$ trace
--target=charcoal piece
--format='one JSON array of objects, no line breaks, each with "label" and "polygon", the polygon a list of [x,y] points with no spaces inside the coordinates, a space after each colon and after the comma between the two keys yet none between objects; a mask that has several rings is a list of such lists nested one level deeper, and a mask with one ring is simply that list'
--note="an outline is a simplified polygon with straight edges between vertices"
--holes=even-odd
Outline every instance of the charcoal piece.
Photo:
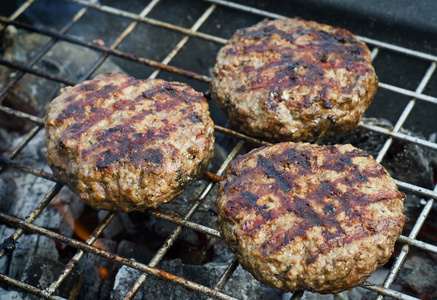
[{"label": "charcoal piece", "polygon": [[13,251],[11,261],[9,268],[9,276],[15,278],[19,278],[23,276],[25,267],[28,263],[29,259],[32,258],[35,253],[42,257],[49,257],[53,259],[58,259],[58,252],[54,241],[46,237],[41,235],[31,234],[29,235],[25,234],[20,238],[16,244],[16,249]]},{"label": "charcoal piece", "polygon": [[152,259],[156,252],[153,251],[149,248],[145,246],[134,243],[130,241],[124,240],[122,240],[119,244],[117,248],[117,253],[118,255],[123,257],[132,259],[145,264],[149,263],[151,259]]},{"label": "charcoal piece", "polygon": [[16,192],[16,186],[14,180],[10,178],[0,178],[0,211],[4,212],[9,210],[9,209],[11,205],[15,199]]},{"label": "charcoal piece", "polygon": [[[31,285],[44,289],[50,286],[53,281],[55,281],[65,266],[58,261],[36,254],[31,256],[28,260],[23,272],[22,281]],[[61,284],[56,293],[59,296],[70,299],[76,298],[79,293],[82,282],[82,277],[74,269]],[[28,294],[25,299],[33,300],[34,299],[40,299],[40,297],[34,295]]]},{"label": "charcoal piece", "polygon": [[[386,136],[368,130],[361,127],[358,128],[346,133],[338,135],[331,137],[323,138],[319,140],[318,144],[322,145],[325,144],[351,144],[356,147],[366,151],[371,155],[376,157],[378,153],[382,148],[387,138]],[[373,118],[364,118],[363,116],[362,121],[367,124],[381,127],[387,129],[392,129],[392,125],[384,120]]]},{"label": "charcoal piece", "polygon": [[[10,204],[4,204],[10,208],[5,213],[24,219],[35,209],[53,187],[55,183],[28,173],[13,169],[9,169],[8,172],[0,173],[0,178],[7,180],[8,184],[15,186],[14,196]],[[68,236],[72,236],[73,230],[71,224],[68,223],[68,218],[66,214],[70,215],[74,219],[80,214],[85,206],[79,198],[64,188],[42,212],[34,222],[34,224],[39,226],[57,231]],[[51,172],[45,160],[44,131],[40,131],[29,143],[15,159],[17,163],[29,166],[35,169]]]},{"label": "charcoal piece", "polygon": [[[113,238],[124,231],[124,229],[122,221],[120,217],[120,214],[115,214],[115,215],[112,220],[107,226],[104,231],[103,230],[102,236],[106,238],[111,239]],[[99,210],[97,214],[98,215],[99,225],[109,213],[108,211],[103,210]]]},{"label": "charcoal piece", "polygon": [[[78,271],[82,276],[84,283],[80,291],[79,298],[82,299],[107,299],[109,296],[109,291],[105,287],[106,282],[110,282],[115,275],[115,265],[113,261],[107,259],[91,253],[86,253],[79,262],[77,268]],[[98,238],[93,245],[97,247],[113,253],[115,252],[117,246],[115,241],[108,239]]]},{"label": "charcoal piece", "polygon": [[[180,277],[203,285],[209,287],[213,288],[228,265],[223,263],[210,263],[203,265],[192,265],[182,264],[181,260],[177,259],[162,262],[158,267],[172,274]],[[209,297],[200,293],[188,290],[180,285],[151,276],[146,282],[143,287],[145,299],[182,299],[191,300],[206,299]],[[223,289],[223,292],[240,299],[263,299],[264,291],[264,286],[256,280],[246,271],[239,266]]]},{"label": "charcoal piece", "polygon": [[420,255],[414,254],[407,258],[396,280],[396,282],[404,288],[405,292],[409,292],[410,295],[412,290],[416,297],[423,299],[433,299],[437,297],[437,268],[434,260],[426,256],[421,255],[418,253]]},{"label": "charcoal piece", "polygon": [[[434,174],[430,164],[430,160],[427,149],[426,149],[415,144],[398,140],[394,140],[382,163],[393,177],[399,180],[430,189],[434,188],[433,180]],[[405,133],[411,136],[418,136],[413,133],[405,130],[401,130],[402,133]]]},{"label": "charcoal piece", "polygon": [[[110,299],[113,300],[118,300],[123,298],[124,296],[130,289],[141,274],[141,272],[135,269],[123,265],[119,270],[117,274],[115,279],[113,291],[111,292]],[[132,299],[137,300],[143,299],[143,287],[138,292]],[[156,300],[159,298],[154,299]]]},{"label": "charcoal piece", "polygon": [[14,228],[9,228],[3,225],[0,225],[0,237],[1,247],[7,248],[6,249],[6,254],[0,261],[0,273],[3,274],[8,274],[12,254],[9,252],[15,249],[16,247],[15,243],[11,242],[10,236],[12,235],[15,230]]},{"label": "charcoal piece", "polygon": [[0,286],[0,299],[15,300],[20,300],[25,299],[25,293],[24,293],[20,291],[10,290],[2,289]]}]

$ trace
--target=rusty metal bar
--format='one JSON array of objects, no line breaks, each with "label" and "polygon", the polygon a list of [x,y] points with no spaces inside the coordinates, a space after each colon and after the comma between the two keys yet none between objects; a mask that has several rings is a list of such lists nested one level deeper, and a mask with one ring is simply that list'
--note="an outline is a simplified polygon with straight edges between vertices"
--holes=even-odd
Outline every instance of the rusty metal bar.
[{"label": "rusty metal bar", "polygon": [[[57,40],[56,38],[52,38],[51,40],[39,49],[36,53],[29,61],[26,65],[27,68],[32,66],[55,44]],[[1,104],[7,91],[11,87],[16,83],[23,77],[25,73],[19,71],[16,76],[6,83],[0,92],[0,104]],[[88,8],[83,8],[77,12],[75,16],[73,16],[72,20],[65,25],[59,32],[61,35],[67,31],[73,25],[84,15]],[[10,17],[9,19],[0,16],[0,22],[7,24],[5,25],[13,24],[14,19]],[[98,0],[91,0],[90,3],[96,2]]]},{"label": "rusty metal bar", "polygon": [[400,292],[388,289],[381,286],[368,281],[366,281],[359,286],[379,293],[385,296],[387,296],[402,300],[421,300],[418,298],[414,297],[404,294]]},{"label": "rusty metal bar", "polygon": [[[113,50],[127,37],[138,24],[138,22],[131,22],[125,29],[115,40],[111,45],[109,48]],[[89,77],[109,56],[109,52],[104,52],[94,63],[82,76],[79,82],[81,82]],[[160,0],[153,0],[146,6],[140,14],[140,16],[144,17],[145,16],[156,6],[156,4],[160,2]]]},{"label": "rusty metal bar", "polygon": [[42,170],[37,170],[31,167],[22,165],[11,160],[0,156],[0,165],[12,167],[30,174],[55,182],[59,182],[58,181],[54,175],[46,172]]},{"label": "rusty metal bar", "polygon": [[[136,62],[148,65],[153,67],[158,68],[184,76],[189,78],[193,78],[202,81],[209,82],[212,80],[207,76],[203,75],[190,71],[161,63],[154,60],[149,59],[131,54],[107,47],[98,45],[94,43],[90,42],[86,42],[72,36],[65,35],[45,29],[39,28],[34,27],[30,25],[15,21],[9,21],[5,18],[0,16],[0,23],[12,24],[17,27],[23,28],[29,31],[36,32],[62,40],[70,43],[79,45],[87,47],[91,49],[117,56],[123,58]],[[34,73],[35,72],[41,72],[36,70],[32,69]],[[43,72],[41,73],[50,76],[49,74]]]},{"label": "rusty metal bar", "polygon": [[211,35],[195,31],[169,23],[161,21],[126,11],[103,5],[95,4],[91,4],[85,1],[79,0],[67,0],[67,1],[80,4],[97,10],[111,14],[128,18],[155,26],[163,28],[181,33],[185,35],[191,36],[214,42],[221,44],[225,44],[228,40]]},{"label": "rusty metal bar", "polygon": [[32,68],[22,64],[11,62],[2,58],[0,58],[0,64],[1,64],[7,67],[22,71],[23,72],[28,73],[42,77],[51,80],[66,84],[67,85],[72,85],[76,84],[76,81],[74,81],[55,75],[53,75],[49,73]]},{"label": "rusty metal bar", "polygon": [[[437,56],[417,51],[387,43],[372,39],[360,36],[357,36],[359,40],[377,47],[389,50],[411,56],[419,58],[426,60],[433,61],[437,62]],[[218,4],[222,6],[246,12],[265,17],[275,19],[282,19],[289,18],[286,16],[269,12],[264,10],[258,9],[248,6],[239,4],[224,0],[203,0],[207,2]]]},{"label": "rusty metal bar", "polygon": [[421,241],[405,236],[401,235],[398,240],[399,241],[406,244],[428,251],[433,252],[437,254],[437,246],[427,243]]},{"label": "rusty metal bar", "polygon": [[[162,63],[167,65],[177,54],[184,46],[189,40],[191,36],[185,35],[179,42],[163,60]],[[212,13],[215,10],[216,6],[215,4],[212,4],[195,23],[191,28],[191,31],[196,32],[200,27]],[[159,74],[161,71],[160,69],[156,69],[149,77],[151,79],[156,78]]]},{"label": "rusty metal bar", "polygon": [[[393,265],[382,286],[384,288],[389,288],[403,264],[406,258],[409,251],[409,244],[404,244],[399,255],[396,259]],[[434,201],[435,200],[431,199],[427,201],[427,202],[416,222],[408,237],[412,239],[416,237],[423,225],[433,205]],[[386,294],[382,293],[376,299],[381,300],[384,298],[381,296]],[[437,184],[436,186],[434,190],[437,190]]]},{"label": "rusty metal bar", "polygon": [[272,145],[272,143],[255,138],[251,137],[246,135],[227,128],[219,126],[220,125],[215,125],[214,127],[215,131],[229,135],[237,138],[242,139],[255,144],[266,146]]},{"label": "rusty metal bar", "polygon": [[[45,291],[51,295],[54,294],[56,290],[67,276],[70,274],[73,269],[84,255],[84,251],[79,250],[64,268],[60,275],[58,277]],[[99,226],[97,227],[86,241],[85,244],[92,245],[97,239],[103,231],[109,224],[115,216],[115,212],[110,212],[105,218]]]},{"label": "rusty metal bar", "polygon": [[24,291],[28,292],[45,299],[56,300],[65,300],[67,299],[61,297],[50,295],[47,291],[43,290],[40,289],[28,284],[22,282],[5,275],[1,274],[0,275],[0,281],[2,281],[12,286],[15,286]]},{"label": "rusty metal bar", "polygon": [[[392,130],[392,133],[397,133],[399,131],[414,107],[416,102],[416,98],[412,98],[409,102],[403,111],[397,122]],[[425,88],[436,68],[436,63],[432,62],[428,69],[426,73],[419,84],[415,92],[421,94]],[[382,149],[379,152],[376,161],[380,163],[386,154],[393,142],[393,138],[391,136],[385,143]]]},{"label": "rusty metal bar", "polygon": [[[29,131],[16,148],[8,155],[8,159],[11,160],[15,158],[24,148],[34,136],[38,133],[41,128],[41,126],[36,126],[30,131]],[[4,167],[0,166],[0,173],[2,172],[3,168]]]},{"label": "rusty metal bar", "polygon": [[[177,238],[182,230],[183,226],[179,225],[169,236],[162,246],[157,252],[148,265],[153,267],[156,266]],[[201,204],[213,187],[214,183],[210,182],[195,202],[191,207],[183,219],[187,222]],[[237,154],[241,149],[244,143],[243,141],[240,141],[234,148],[223,163],[217,173],[219,176],[223,173],[230,162]],[[129,299],[133,298],[147,278],[147,274],[142,273],[135,283],[124,297],[124,299]]]},{"label": "rusty metal bar", "polygon": [[373,125],[367,124],[361,121],[359,125],[359,126],[369,130],[372,131],[395,138],[402,141],[406,141],[409,142],[435,150],[437,150],[437,144],[433,142],[428,141],[418,137],[414,137],[410,135],[398,132],[394,132],[391,130],[381,127]]},{"label": "rusty metal bar", "polygon": [[[51,201],[56,194],[61,190],[62,186],[61,184],[56,184],[49,192],[34,210],[25,218],[26,222],[31,223],[38,217],[42,211]],[[3,242],[0,248],[0,259],[2,259],[4,255],[8,252],[15,250],[15,244],[23,233],[23,229],[19,228],[8,238]],[[6,242],[9,245],[5,245]]]},{"label": "rusty metal bar", "polygon": [[[14,20],[26,10],[35,0],[29,0],[25,2],[19,7],[17,9],[14,13],[12,13],[8,19],[10,20]],[[3,25],[1,26],[0,27],[0,33],[7,27]]]},{"label": "rusty metal bar", "polygon": [[149,209],[145,211],[155,216],[156,217],[169,221],[181,226],[192,229],[196,231],[204,233],[212,236],[218,238],[222,238],[220,233],[219,231],[206,226],[204,226],[200,224],[186,220],[179,216],[165,213],[158,209]]},{"label": "rusty metal bar", "polygon": [[57,233],[32,224],[30,223],[2,213],[0,213],[0,219],[12,225],[19,227],[22,231],[25,230],[34,233],[40,234],[57,241],[87,252],[100,256],[147,273],[168,281],[176,283],[189,289],[203,293],[207,295],[215,297],[219,299],[232,300],[238,300],[238,299],[223,293],[179,277],[156,268],[145,265],[132,260],[124,258],[118,255],[82,242],[76,240]]}]

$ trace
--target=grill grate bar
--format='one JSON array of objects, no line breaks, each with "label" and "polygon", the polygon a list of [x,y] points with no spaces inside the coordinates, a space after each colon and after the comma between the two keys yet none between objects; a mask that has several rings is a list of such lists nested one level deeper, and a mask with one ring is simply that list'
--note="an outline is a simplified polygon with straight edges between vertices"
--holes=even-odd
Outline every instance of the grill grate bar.
[{"label": "grill grate bar", "polygon": [[[90,42],[85,42],[75,37],[58,33],[53,31],[35,27],[27,24],[15,21],[8,21],[5,17],[0,16],[0,23],[11,24],[17,27],[25,29],[31,32],[35,32],[52,37],[74,44],[82,46],[98,51],[103,52],[126,59],[153,67],[163,69],[170,72],[182,75],[189,78],[193,78],[202,81],[209,82],[211,79],[207,76],[201,75],[194,72],[172,66],[166,65],[156,61],[121,51],[119,50],[113,49]],[[40,72],[45,75],[50,76],[50,74],[42,71],[38,71],[30,68],[34,72]],[[14,64],[21,67],[23,65]]]},{"label": "grill grate bar", "polygon": [[368,281],[366,281],[360,285],[362,287],[379,293],[383,295],[391,297],[402,300],[421,300],[418,298],[414,297],[401,293],[397,291],[387,289],[381,286]]},{"label": "grill grate bar", "polygon": [[5,65],[5,66],[19,70],[24,73],[28,73],[49,79],[55,81],[69,85],[73,85],[77,83],[78,82],[74,81],[55,75],[33,68],[27,66],[22,64],[16,63],[11,62],[2,58],[0,58],[0,64]]},{"label": "grill grate bar", "polygon": [[[126,12],[110,7],[89,3],[79,0],[66,0],[72,2],[79,3],[85,6],[81,11],[85,12],[87,8],[97,9],[109,13],[124,16],[139,21],[184,33],[186,35],[170,54],[162,63],[115,50],[117,46],[133,29],[129,29],[135,22],[131,23],[124,33],[120,35],[110,48],[80,41],[74,41],[73,37],[47,31],[47,36],[52,36],[53,40],[43,47],[38,53],[42,56],[51,46],[46,46],[52,42],[52,46],[57,40],[64,40],[103,52],[101,56],[79,82],[87,78],[111,54],[158,68],[154,73],[156,77],[162,69],[202,81],[209,82],[211,78],[189,71],[166,65],[187,42],[181,42],[193,36],[220,43],[226,43],[225,39],[197,32],[197,28],[188,29],[145,17],[143,13],[139,15]],[[387,84],[380,83],[380,88],[386,89],[402,95],[413,97],[395,126],[395,130],[391,131],[383,128],[362,123],[360,124],[363,128],[389,136],[389,142],[394,138],[410,142],[433,149],[437,149],[437,144],[425,140],[400,133],[398,131],[413,108],[416,99],[423,100],[437,105],[437,98],[421,94],[420,85],[416,92]],[[437,190],[432,191],[404,182],[396,180],[396,184],[401,188],[412,191],[418,194],[431,198],[426,205],[421,215],[421,219],[416,222],[417,232],[412,237],[413,230],[409,237],[401,236],[398,240],[404,243],[408,254],[408,246],[412,245],[429,251],[436,252],[437,247],[414,239],[432,207],[433,199],[437,199]],[[178,228],[187,227],[220,238],[220,232],[211,228],[192,222],[188,220],[196,209],[195,204],[199,205],[209,192],[207,187],[184,218],[156,211],[147,211],[158,217],[178,224]],[[29,73],[71,85],[76,83],[61,77],[57,78],[50,74],[30,67],[39,59],[32,58],[34,62],[29,61],[26,65],[22,65],[0,60],[0,64],[20,70],[17,76],[7,83],[0,93],[0,103],[9,88],[21,78],[24,74]],[[365,38],[359,37],[362,41],[376,46],[372,52],[373,59],[379,52],[379,48],[386,49],[431,61],[433,62],[427,72],[429,78],[435,68],[436,56]],[[41,172],[11,161],[27,144],[42,126],[35,126],[10,156],[9,159],[0,159],[1,163],[50,180],[56,180],[52,174]],[[9,278],[1,278],[13,285],[19,286],[23,285],[23,289],[32,293],[44,293],[40,295],[52,299],[58,299],[42,292],[53,293],[62,281],[61,277],[65,278],[74,266],[74,257],[66,267],[58,279],[46,291],[31,287],[32,291],[25,288],[25,283],[19,282],[15,285],[15,279]],[[286,18],[283,16],[226,1],[214,0],[205,0],[214,3],[210,8],[216,4],[272,18]],[[388,289],[391,282],[381,287],[370,282],[365,282],[362,286],[385,295],[401,299],[417,299]],[[261,145],[269,145],[270,143],[256,139],[223,127],[215,126],[216,131],[220,132]],[[43,125],[42,119],[4,107],[0,105],[0,111],[19,118],[29,120],[39,125]],[[8,19],[0,17],[0,22],[5,24],[0,27],[0,31],[10,24],[20,24],[13,20],[27,8],[34,1],[30,0],[25,3]],[[216,289],[220,290],[233,273],[235,257],[216,285]],[[33,221],[51,200],[58,191],[48,200],[46,195],[44,199],[26,220]],[[394,266],[385,281],[389,281],[390,276],[395,277],[403,262],[398,256],[396,264],[399,260],[398,266]],[[12,240],[12,245],[23,234],[23,230],[20,226],[8,240]],[[172,281],[171,277],[176,277],[176,282],[190,288],[190,284],[184,285],[185,280],[170,274],[164,275],[164,271],[161,275]],[[142,265],[136,266],[129,261],[126,265],[151,274],[143,268],[149,267]],[[179,233],[169,237],[170,243],[165,243],[163,248],[169,249]],[[79,250],[75,256],[82,256],[84,250],[104,257],[108,257],[91,251],[76,246]],[[41,33],[45,30],[23,24],[23,28],[28,27],[30,31]],[[206,294],[216,296],[210,288],[207,292],[202,290],[202,286],[198,285],[198,289],[194,289]],[[106,226],[104,220],[95,231],[103,230]],[[226,295],[219,294],[220,299],[235,299]],[[110,258],[122,260],[127,259],[110,254]],[[43,229],[29,223],[29,228]],[[150,273],[159,276],[152,272],[161,270],[151,268]],[[80,17],[78,12],[71,25]],[[54,189],[58,187],[60,191],[61,185],[57,184]],[[422,82],[430,80],[423,78]],[[5,254],[1,252],[0,259]],[[90,236],[87,242],[94,237]],[[70,239],[72,243],[77,241]],[[111,218],[106,222],[110,223]],[[2,251],[7,248],[2,247]],[[67,274],[63,275],[68,269]],[[425,211],[428,206],[428,212]]]},{"label": "grill grate bar", "polygon": [[[88,42],[86,42],[74,37],[60,34],[56,32],[34,27],[26,24],[15,21],[10,21],[5,18],[0,16],[0,22],[13,25],[34,32],[36,32],[75,44],[87,47],[96,50],[144,64],[157,68],[162,69],[191,78],[210,83],[211,79],[210,77],[176,67],[167,65],[153,60],[141,57],[114,49]],[[437,97],[427,95],[408,90],[403,88],[380,82],[378,85],[381,88],[406,96],[408,96],[435,104],[437,104]],[[16,63],[12,63],[0,58],[0,63],[12,67],[34,74],[62,82],[66,80],[51,74],[28,67]],[[65,83],[70,85],[76,83],[66,81]]]},{"label": "grill grate bar", "polygon": [[414,137],[407,134],[402,133],[398,132],[394,132],[391,130],[377,126],[373,125],[367,124],[361,121],[359,125],[359,126],[378,133],[390,136],[390,137],[409,142],[422,146],[435,150],[437,150],[437,144],[433,142],[428,141],[418,137]]},{"label": "grill grate bar", "polygon": [[[155,267],[161,260],[165,254],[172,245],[179,235],[183,227],[179,225],[169,236],[162,246],[157,252],[150,262],[149,261],[149,266]],[[206,188],[203,191],[196,201],[190,208],[186,214],[183,219],[186,221],[189,220],[194,213],[201,204],[215,184],[216,183],[210,182]],[[225,160],[218,170],[217,175],[222,175],[228,165],[241,149],[244,143],[241,140],[234,148]],[[138,291],[140,287],[145,281],[147,278],[147,274],[142,273],[140,276],[125,296],[124,299],[131,299]]]},{"label": "grill grate bar", "polygon": [[[16,148],[9,154],[8,159],[11,160],[15,158],[23,149],[30,141],[39,131],[41,128],[40,126],[36,126],[30,131],[29,131]],[[4,167],[0,166],[0,173],[2,172],[3,168]]]},{"label": "grill grate bar", "polygon": [[[413,50],[403,47],[398,46],[388,43],[360,36],[357,36],[359,40],[372,45],[411,56],[431,61],[437,61],[437,56]],[[265,17],[275,19],[284,19],[289,18],[286,16],[269,12],[262,10],[239,4],[228,1],[218,0],[204,0],[204,1],[218,4],[223,6],[246,12]]]},{"label": "grill grate bar", "polygon": [[411,97],[426,101],[435,104],[437,104],[437,97],[434,97],[411,91],[406,89],[383,83],[379,82],[378,85],[381,88],[397,93],[402,95]]},{"label": "grill grate bar", "polygon": [[165,213],[159,210],[155,209],[150,209],[146,212],[152,214],[156,217],[169,221],[182,226],[188,228],[195,230],[199,232],[207,234],[217,238],[222,238],[220,233],[219,231],[206,226],[201,225],[197,223],[182,219],[180,216]]},{"label": "grill grate bar", "polygon": [[[219,280],[215,286],[214,289],[218,291],[222,290],[222,289],[227,282],[229,280],[233,273],[237,268],[239,264],[239,263],[236,257],[234,255],[234,257],[226,269],[223,273]],[[212,298],[208,298],[208,300],[212,300]]]},{"label": "grill grate bar", "polygon": [[424,250],[429,251],[436,253],[437,253],[437,246],[431,245],[431,244],[420,241],[417,240],[412,238],[401,235],[398,240],[401,242],[402,242],[411,246],[414,246]]},{"label": "grill grate bar", "polygon": [[[417,100],[413,98],[409,102],[403,111],[397,122],[392,130],[393,133],[399,132],[402,126],[411,112]],[[436,62],[432,62],[425,75],[422,79],[419,85],[416,90],[416,93],[422,93],[430,79],[436,68]],[[392,144],[393,138],[390,137],[385,143],[383,147],[378,154],[376,161],[380,163]]]},{"label": "grill grate bar", "polygon": [[[62,186],[61,184],[56,184],[49,192],[34,210],[25,218],[26,222],[32,222],[39,216],[42,211],[50,202],[57,193],[61,190]],[[5,254],[9,251],[13,251],[15,248],[15,244],[22,235],[23,233],[23,229],[19,228],[8,238],[1,244],[0,249],[0,259],[2,259]]]},{"label": "grill grate bar", "polygon": [[[392,267],[383,284],[383,288],[388,288],[392,283],[400,270],[402,265],[406,258],[409,251],[409,244],[404,244],[399,255],[396,259]],[[416,237],[424,223],[432,207],[434,200],[430,198],[427,202],[416,222],[408,237],[413,239]],[[378,295],[378,300],[382,300],[382,295]],[[434,190],[437,190],[437,185],[436,185]]]},{"label": "grill grate bar", "polygon": [[0,281],[2,281],[10,285],[12,285],[18,287],[23,290],[45,299],[58,300],[64,300],[66,299],[61,297],[50,295],[51,294],[44,290],[42,290],[31,285],[27,284],[3,274],[0,274]]},{"label": "grill grate bar", "polygon": [[151,25],[167,29],[181,33],[187,35],[200,38],[221,44],[224,44],[228,41],[225,39],[204,33],[199,32],[189,29],[151,18],[139,15],[126,11],[103,5],[91,4],[85,1],[79,0],[65,0],[67,1],[80,4],[87,7],[111,14],[128,18],[135,20],[139,22],[143,22]]},{"label": "grill grate bar", "polygon": [[[184,36],[179,42],[163,60],[162,63],[166,65],[170,62],[190,39],[190,36]],[[196,32],[200,27],[212,13],[215,9],[216,5],[212,4],[196,22],[191,28],[191,31]],[[161,71],[160,69],[156,69],[148,78],[153,79],[157,77]]]},{"label": "grill grate bar", "polygon": [[[24,75],[27,69],[34,65],[45,53],[47,53],[56,42],[58,38],[52,37],[52,39],[39,49],[33,57],[29,60],[27,64],[23,67],[22,72],[20,72],[6,84],[0,92],[0,105],[7,91],[7,90],[20,80]],[[79,10],[69,23],[66,24],[59,32],[59,34],[63,34],[74,25],[76,21],[80,19],[85,13],[87,9],[83,8]],[[16,24],[14,19],[19,16],[14,13],[9,19],[0,16],[0,21],[6,25],[2,25],[2,28],[7,26],[10,24]],[[17,10],[17,14],[19,10],[21,14],[28,6],[26,2],[22,5],[22,9]],[[90,2],[95,2],[98,0],[92,0]]]},{"label": "grill grate bar", "polygon": [[[84,253],[82,250],[79,250],[70,261],[66,265],[61,273],[58,277],[46,290],[51,296],[70,273],[80,260],[83,257]],[[109,224],[115,216],[115,212],[110,212],[105,218],[99,226],[97,227],[86,241],[87,245],[92,245],[97,239],[103,231]]]},{"label": "grill grate bar", "polygon": [[[131,33],[138,24],[138,22],[131,22],[125,29],[115,40],[108,49],[114,50],[130,33]],[[80,82],[88,78],[109,56],[109,52],[104,52],[94,63],[88,71],[84,73],[84,74],[79,82]],[[159,0],[153,0],[146,6],[140,14],[140,16],[144,17],[145,16],[161,1]]]},{"label": "grill grate bar", "polygon": [[55,182],[57,182],[57,181],[56,177],[52,174],[49,173],[42,170],[37,170],[28,166],[23,165],[15,162],[6,158],[0,156],[0,164],[2,164],[5,166],[13,167],[14,168],[39,177]]},{"label": "grill grate bar", "polygon": [[[24,12],[35,0],[29,0],[25,2],[19,7],[17,9],[14,13],[12,13],[8,19],[9,20],[14,20]],[[3,26],[0,26],[0,34],[4,29],[5,31],[6,26],[5,25],[1,25]]]},{"label": "grill grate bar", "polygon": [[179,284],[191,290],[198,291],[207,295],[226,300],[238,300],[238,299],[223,293],[179,277],[153,267],[148,266],[107,251],[65,236],[61,234],[51,231],[33,224],[5,214],[0,213],[0,219],[14,226],[19,227],[19,230],[24,231],[25,230],[34,233],[40,234],[57,241],[76,248],[111,260],[146,273],[150,274],[165,280]]}]

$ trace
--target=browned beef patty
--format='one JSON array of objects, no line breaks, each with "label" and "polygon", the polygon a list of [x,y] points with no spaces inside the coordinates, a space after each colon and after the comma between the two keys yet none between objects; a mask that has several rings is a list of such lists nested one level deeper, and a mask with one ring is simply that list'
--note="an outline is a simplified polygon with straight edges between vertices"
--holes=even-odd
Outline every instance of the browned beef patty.
[{"label": "browned beef patty", "polygon": [[49,106],[46,117],[46,131],[47,161],[56,176],[93,207],[107,210],[132,211],[160,205],[169,201],[182,192],[185,186],[191,183],[205,172],[214,154],[214,132],[213,123],[209,115],[208,105],[202,94],[195,91],[186,84],[161,80],[139,80],[115,73],[103,74],[75,86],[62,89],[60,94]]},{"label": "browned beef patty", "polygon": [[355,287],[371,275],[376,269],[386,263],[392,254],[395,242],[401,233],[404,223],[403,206],[404,194],[397,189],[394,181],[382,166],[365,152],[350,145],[318,146],[306,143],[287,142],[257,149],[236,158],[227,169],[224,179],[220,184],[219,195],[216,203],[224,239],[239,261],[256,278],[268,286],[286,291],[295,290],[307,290],[320,293],[335,293]]},{"label": "browned beef patty", "polygon": [[323,136],[329,136],[356,128],[363,113],[370,105],[377,88],[377,77],[371,63],[371,54],[367,46],[346,30],[296,18],[283,20],[265,21],[251,27],[238,30],[218,53],[216,64],[213,70],[214,77],[211,86],[212,97],[218,105],[228,116],[231,122],[247,134],[282,141],[288,140],[293,141],[313,140]]}]

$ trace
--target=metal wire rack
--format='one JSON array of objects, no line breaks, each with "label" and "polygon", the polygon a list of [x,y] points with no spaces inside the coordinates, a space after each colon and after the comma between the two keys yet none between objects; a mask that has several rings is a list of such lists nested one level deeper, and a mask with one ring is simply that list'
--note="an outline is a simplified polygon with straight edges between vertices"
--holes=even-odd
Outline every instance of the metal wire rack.
[{"label": "metal wire rack", "polygon": [[[227,1],[207,0],[207,8],[190,28],[176,25],[153,18],[153,11],[161,0],[153,0],[137,14],[110,6],[100,4],[96,1],[71,0],[67,1],[83,6],[59,32],[17,21],[18,17],[39,0],[28,0],[9,16],[0,16],[0,31],[11,25],[30,32],[36,32],[50,39],[24,64],[19,63],[0,58],[1,65],[14,70],[15,76],[6,81],[0,91],[0,104],[11,87],[15,84],[27,73],[66,85],[73,85],[89,78],[104,62],[109,57],[118,57],[154,68],[149,78],[156,78],[163,70],[198,81],[208,83],[211,79],[207,76],[171,65],[173,59],[193,37],[218,44],[224,44],[226,39],[198,31],[215,10],[225,7],[236,11],[266,18],[285,18],[285,16]],[[237,299],[221,291],[239,264],[235,258],[231,262],[214,287],[207,287],[166,272],[157,268],[158,264],[177,239],[184,227],[189,228],[220,239],[220,231],[189,221],[215,184],[212,180],[192,205],[184,216],[180,217],[158,210],[149,210],[145,212],[178,225],[157,252],[149,264],[143,264],[96,247],[92,245],[112,220],[116,213],[112,212],[99,224],[85,242],[64,236],[56,232],[32,224],[62,188],[53,175],[13,161],[42,128],[44,123],[42,118],[0,105],[0,112],[15,118],[32,122],[35,126],[25,136],[17,147],[6,157],[0,157],[0,172],[7,171],[5,167],[14,168],[57,183],[24,220],[0,212],[0,221],[17,228],[14,233],[3,242],[0,252],[0,259],[12,250],[24,232],[36,233],[76,248],[77,252],[71,260],[66,264],[56,280],[47,289],[41,289],[0,273],[1,282],[47,299],[62,299],[55,295],[58,288],[69,275],[86,252],[106,258],[142,272],[124,298],[131,300],[150,274],[218,299]],[[418,101],[422,101],[437,105],[437,98],[423,93],[436,68],[437,56],[420,52],[361,36],[359,38],[371,47],[373,58],[385,51],[395,52],[403,56],[416,58],[427,62],[429,66],[416,89],[412,90],[385,83],[379,83],[379,88],[411,99],[405,107],[391,130],[362,122],[360,128],[380,134],[386,137],[385,143],[375,159],[381,163],[394,140],[399,140],[428,148],[432,151],[437,151],[436,143],[404,133],[401,129]],[[437,246],[415,239],[430,212],[437,195],[437,187],[431,190],[406,182],[396,180],[396,184],[402,189],[428,199],[408,236],[401,235],[398,242],[403,245],[401,250],[383,284],[379,285],[366,281],[360,286],[378,293],[378,299],[388,296],[398,299],[417,299],[406,294],[398,292],[390,288],[404,261],[408,254],[410,247],[416,247],[437,254]],[[91,49],[98,52],[99,56],[77,82],[37,68],[35,65],[59,40]],[[141,22],[153,26],[180,33],[182,37],[161,61],[155,60],[119,50],[119,46]],[[105,14],[127,18],[130,22],[108,47],[67,34],[68,30],[86,14],[88,10],[95,10]],[[228,128],[216,125],[216,131],[240,140],[217,171],[217,175],[221,175],[228,164],[242,148],[243,144],[247,142],[266,146],[267,142],[249,137]],[[295,294],[293,298],[298,298],[302,294]]]}]

